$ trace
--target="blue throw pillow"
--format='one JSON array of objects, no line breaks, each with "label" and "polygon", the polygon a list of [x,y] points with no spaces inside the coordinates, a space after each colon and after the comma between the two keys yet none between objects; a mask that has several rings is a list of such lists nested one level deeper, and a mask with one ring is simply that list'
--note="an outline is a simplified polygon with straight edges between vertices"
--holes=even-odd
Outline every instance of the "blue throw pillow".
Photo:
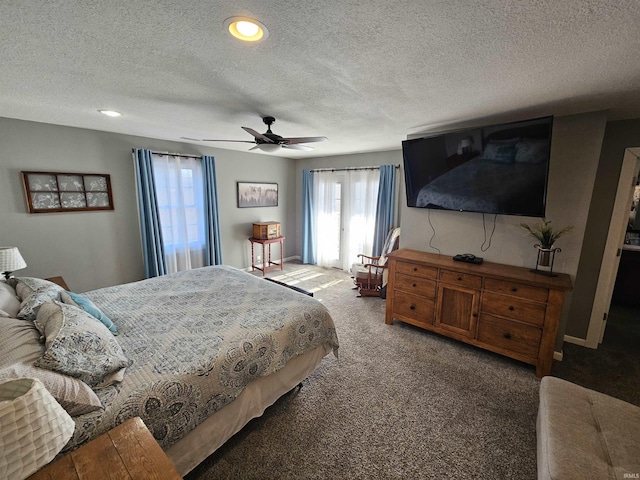
[{"label": "blue throw pillow", "polygon": [[106,327],[107,327],[112,334],[117,335],[118,333],[117,329],[111,320],[89,299],[79,294],[68,291],[65,291],[75,305],[79,307],[90,315],[94,317],[102,323]]}]

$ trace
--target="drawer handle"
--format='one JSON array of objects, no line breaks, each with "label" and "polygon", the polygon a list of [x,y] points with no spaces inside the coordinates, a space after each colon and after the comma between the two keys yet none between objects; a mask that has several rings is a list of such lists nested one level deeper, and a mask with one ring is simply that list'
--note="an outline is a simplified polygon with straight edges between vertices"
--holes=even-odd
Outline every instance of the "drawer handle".
[{"label": "drawer handle", "polygon": [[416,308],[416,306],[415,305],[411,305],[410,308],[411,310],[415,310]]},{"label": "drawer handle", "polygon": [[414,267],[413,270],[415,272],[419,271],[418,270],[417,267]]},{"label": "drawer handle", "polygon": [[508,333],[504,333],[503,336],[506,339],[511,339],[511,334],[507,332]]},{"label": "drawer handle", "polygon": [[473,313],[472,316],[474,317],[478,317],[478,314],[477,313]]},{"label": "drawer handle", "polygon": [[516,292],[519,290],[515,287],[512,287],[511,290],[512,292]]},{"label": "drawer handle", "polygon": [[457,279],[458,281],[462,281],[462,277],[458,277]]},{"label": "drawer handle", "polygon": [[509,306],[508,308],[511,312],[512,310],[513,312],[514,308],[513,306]]}]

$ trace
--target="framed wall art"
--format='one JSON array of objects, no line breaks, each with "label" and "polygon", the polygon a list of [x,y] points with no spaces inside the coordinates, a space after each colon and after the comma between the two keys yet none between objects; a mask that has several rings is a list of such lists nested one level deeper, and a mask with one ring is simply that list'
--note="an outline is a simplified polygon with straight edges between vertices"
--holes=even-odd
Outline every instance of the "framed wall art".
[{"label": "framed wall art", "polygon": [[97,174],[75,173],[22,171],[22,181],[29,213],[39,213],[102,210],[114,210],[110,178],[109,174]]},{"label": "framed wall art", "polygon": [[237,182],[237,194],[238,208],[261,207],[267,207],[278,206],[278,183],[241,182]]}]

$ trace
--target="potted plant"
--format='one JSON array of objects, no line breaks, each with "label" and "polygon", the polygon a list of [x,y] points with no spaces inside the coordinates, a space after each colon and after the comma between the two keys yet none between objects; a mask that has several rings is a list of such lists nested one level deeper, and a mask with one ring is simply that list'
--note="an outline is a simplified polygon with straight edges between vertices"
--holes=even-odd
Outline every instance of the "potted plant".
[{"label": "potted plant", "polygon": [[537,224],[531,226],[525,223],[520,224],[530,235],[540,242],[539,245],[534,246],[539,249],[541,253],[539,257],[539,265],[544,266],[549,266],[550,261],[550,257],[555,241],[573,228],[573,226],[568,226],[560,229],[556,229],[551,225],[551,221],[544,219]]}]

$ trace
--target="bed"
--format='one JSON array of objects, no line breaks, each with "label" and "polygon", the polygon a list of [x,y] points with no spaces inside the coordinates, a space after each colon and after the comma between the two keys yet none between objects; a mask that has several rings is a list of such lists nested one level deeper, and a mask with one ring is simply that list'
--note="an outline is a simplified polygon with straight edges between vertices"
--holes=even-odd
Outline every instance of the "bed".
[{"label": "bed", "polygon": [[436,207],[454,210],[482,212],[514,212],[536,216],[541,212],[535,210],[543,204],[549,156],[549,135],[548,126],[541,124],[494,132],[482,138],[483,148],[480,154],[443,173],[421,188],[416,198],[416,207]]},{"label": "bed", "polygon": [[[72,297],[66,291],[37,279],[19,278],[13,282],[21,310],[17,313],[4,311],[0,300],[0,327],[10,325],[13,330],[0,332],[0,380],[8,375],[61,374],[66,380],[89,384],[101,407],[72,406],[76,430],[62,453],[72,450],[130,418],[140,416],[181,473],[185,475],[251,420],[309,375],[329,352],[337,353],[339,345],[334,323],[326,307],[313,298],[230,267],[217,265],[88,292]],[[60,324],[72,330],[81,313],[92,316],[77,326],[86,337],[57,364],[47,365],[47,355],[59,349],[49,342],[69,341],[73,333],[59,334]],[[104,339],[88,368],[81,358],[68,360],[87,344],[94,329]],[[28,355],[16,356],[14,343],[44,335],[46,342]],[[13,356],[2,351],[13,348]],[[48,318],[65,318],[62,323]],[[65,362],[74,363],[70,371]]]}]

